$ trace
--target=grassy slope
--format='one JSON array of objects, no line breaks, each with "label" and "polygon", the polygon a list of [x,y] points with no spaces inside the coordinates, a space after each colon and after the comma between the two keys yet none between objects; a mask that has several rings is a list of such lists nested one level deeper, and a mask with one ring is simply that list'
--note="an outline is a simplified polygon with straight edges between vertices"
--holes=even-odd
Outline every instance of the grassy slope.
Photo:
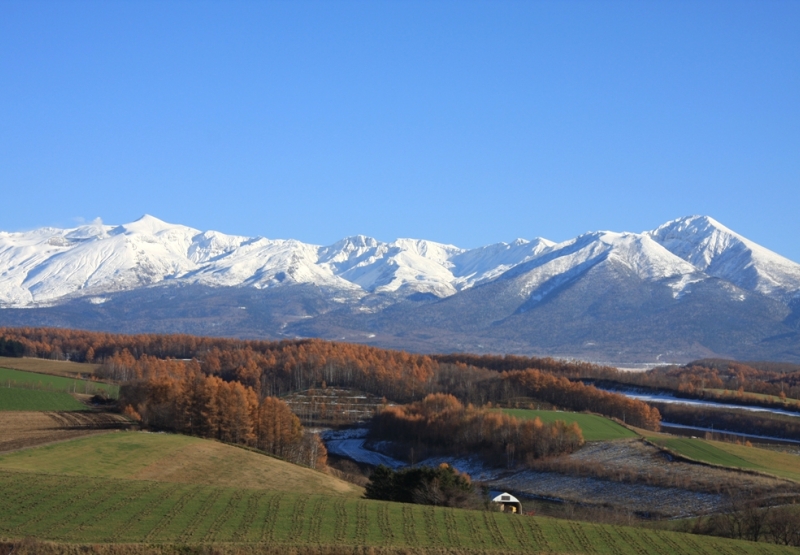
[{"label": "grassy slope", "polygon": [[0,471],[0,537],[11,538],[31,537],[61,541],[100,542],[195,543],[237,542],[303,545],[397,546],[493,550],[498,549],[524,552],[637,554],[652,553],[663,555],[682,553],[762,554],[799,553],[795,549],[659,531],[597,525],[548,519],[360,500],[354,498],[156,482],[37,474]]},{"label": "grassy slope", "polygon": [[46,374],[4,368],[0,368],[0,386],[21,387],[28,387],[58,391],[67,391],[81,393],[93,393],[97,390],[104,390],[112,397],[117,397],[119,390],[119,386],[91,381]]},{"label": "grassy slope", "polygon": [[101,364],[84,363],[80,363],[65,361],[58,361],[45,359],[24,357],[20,358],[8,357],[0,357],[0,367],[40,373],[72,377],[79,375],[85,376],[94,374],[100,368]]},{"label": "grassy slope", "polygon": [[636,554],[653,553],[664,555],[683,553],[764,554],[799,553],[792,549],[661,531],[597,525],[559,520],[359,500],[360,490],[348,484],[343,495],[318,495],[333,490],[336,480],[316,472],[233,447],[185,436],[128,432],[103,435],[13,453],[0,458],[0,538],[17,539],[26,537],[69,542],[106,542],[202,544],[226,542],[298,545],[384,546],[468,550],[502,550],[524,552]]},{"label": "grassy slope", "polygon": [[606,418],[590,414],[555,411],[518,409],[502,409],[503,412],[512,416],[523,419],[532,419],[538,417],[544,422],[564,421],[568,423],[577,422],[582,431],[586,441],[600,441],[636,437],[636,433]]},{"label": "grassy slope", "polygon": [[0,457],[0,469],[38,472],[42,473],[107,478],[132,479],[263,489],[322,494],[359,496],[364,492],[361,488],[319,472],[246,450],[216,442],[182,435],[138,432],[122,432],[89,437],[13,453]]},{"label": "grassy slope", "polygon": [[87,410],[87,406],[81,403],[66,392],[46,391],[0,387],[0,411],[74,411]]},{"label": "grassy slope", "polygon": [[712,441],[696,438],[679,438],[649,437],[650,441],[689,458],[700,461],[723,466],[746,469],[755,470],[790,479],[800,481],[800,457],[791,454],[733,444],[724,442]]}]

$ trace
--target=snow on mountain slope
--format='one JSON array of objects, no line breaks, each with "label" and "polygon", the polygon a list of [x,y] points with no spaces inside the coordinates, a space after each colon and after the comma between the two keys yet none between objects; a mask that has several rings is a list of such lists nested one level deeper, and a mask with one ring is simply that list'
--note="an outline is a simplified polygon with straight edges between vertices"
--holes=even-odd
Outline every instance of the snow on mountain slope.
[{"label": "snow on mountain slope", "polygon": [[464,251],[459,248],[430,241],[409,239],[399,239],[392,243],[384,243],[365,236],[354,236],[342,240],[330,246],[320,249],[320,263],[330,268],[336,274],[370,292],[391,292],[403,289],[412,292],[432,293],[441,297],[453,294],[457,291],[453,284],[455,279],[450,269],[449,257]]},{"label": "snow on mountain slope", "polygon": [[457,287],[461,289],[482,283],[494,279],[510,269],[535,258],[554,246],[554,242],[539,238],[529,241],[520,238],[510,244],[504,243],[498,243],[461,252],[452,257],[450,261],[453,266],[453,273],[457,280]]},{"label": "snow on mountain slope", "polygon": [[110,226],[98,221],[72,229],[45,228],[21,233],[0,232],[0,307],[27,307],[58,303],[61,299],[134,289],[168,281],[200,284],[217,287],[244,286],[262,288],[298,283],[351,292],[357,296],[373,293],[396,293],[401,296],[419,292],[446,297],[468,288],[494,281],[515,280],[514,293],[535,301],[599,263],[612,263],[647,281],[665,280],[679,298],[689,285],[715,275],[740,287],[786,300],[800,290],[800,266],[743,238],[708,217],[693,217],[676,220],[644,234],[595,232],[558,244],[540,238],[502,243],[467,250],[427,240],[399,239],[388,244],[366,236],[351,236],[326,247],[296,241],[236,236],[166,223],[149,215],[129,224]]},{"label": "snow on mountain slope", "polygon": [[[643,280],[655,281],[684,276],[695,276],[697,280],[705,277],[692,265],[668,251],[645,234],[621,233],[604,231],[584,234],[572,240],[554,245],[530,261],[517,266],[500,276],[500,280],[514,280],[518,296],[537,302],[559,287],[581,275],[597,264],[613,263],[626,268]],[[679,280],[671,284],[677,296],[682,289],[683,281]]]},{"label": "snow on mountain slope", "polygon": [[671,252],[692,264],[709,275],[727,280],[745,290],[754,291],[786,301],[800,294],[800,264],[795,263],[743,237],[708,216],[691,216],[670,221],[647,234]]}]

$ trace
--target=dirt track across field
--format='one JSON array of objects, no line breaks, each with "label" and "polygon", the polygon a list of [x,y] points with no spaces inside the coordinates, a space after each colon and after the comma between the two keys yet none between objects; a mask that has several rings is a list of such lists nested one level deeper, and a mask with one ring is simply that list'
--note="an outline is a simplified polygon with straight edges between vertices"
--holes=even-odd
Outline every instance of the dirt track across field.
[{"label": "dirt track across field", "polygon": [[127,429],[131,427],[130,421],[121,415],[107,412],[44,412],[22,411],[0,411],[0,453],[7,452],[99,433],[104,433],[112,430]]}]

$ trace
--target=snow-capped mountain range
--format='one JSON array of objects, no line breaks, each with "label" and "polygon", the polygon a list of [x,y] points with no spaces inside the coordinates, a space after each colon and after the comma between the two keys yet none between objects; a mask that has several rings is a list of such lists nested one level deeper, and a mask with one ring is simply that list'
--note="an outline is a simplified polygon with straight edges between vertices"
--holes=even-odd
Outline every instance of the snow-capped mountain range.
[{"label": "snow-capped mountain range", "polygon": [[299,241],[243,237],[171,224],[147,215],[132,223],[115,226],[97,222],[71,229],[42,228],[26,232],[0,232],[0,306],[17,308],[50,305],[79,296],[96,296],[169,282],[180,282],[219,287],[249,286],[260,289],[290,284],[310,284],[360,295],[371,293],[429,293],[442,298],[487,282],[527,274],[519,295],[544,297],[549,289],[604,260],[617,261],[646,281],[668,280],[676,296],[684,293],[691,284],[711,277],[724,279],[740,288],[786,301],[800,293],[800,265],[745,239],[709,217],[695,216],[673,220],[654,230],[641,233],[592,232],[559,244],[540,238],[495,244],[470,250],[426,240],[400,239],[387,244],[366,236],[348,237],[328,246],[309,245]]},{"label": "snow-capped mountain range", "polygon": [[149,215],[127,225],[105,225],[99,221],[71,229],[43,228],[26,232],[0,232],[0,325],[52,325],[126,332],[156,331],[267,338],[320,337],[422,351],[475,351],[572,356],[602,360],[684,360],[706,355],[800,361],[800,265],[750,241],[707,216],[683,217],[642,233],[602,231],[587,233],[559,244],[540,238],[467,249],[426,240],[402,239],[387,243],[365,236],[348,237],[326,247],[297,241],[236,236],[167,223]]}]

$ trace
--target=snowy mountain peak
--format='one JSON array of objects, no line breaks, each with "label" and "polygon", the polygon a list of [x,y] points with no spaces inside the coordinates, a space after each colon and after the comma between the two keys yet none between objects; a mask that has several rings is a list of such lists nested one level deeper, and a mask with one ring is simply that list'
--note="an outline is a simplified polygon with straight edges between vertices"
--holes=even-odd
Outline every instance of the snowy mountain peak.
[{"label": "snowy mountain peak", "polygon": [[469,249],[422,239],[399,239],[389,244],[364,235],[350,236],[328,246],[311,245],[295,240],[277,240],[229,235],[168,223],[147,214],[134,222],[117,226],[105,225],[100,219],[71,229],[43,228],[27,232],[12,233],[0,232],[0,307],[25,307],[57,303],[64,299],[134,289],[168,281],[201,284],[214,287],[243,286],[260,288],[306,283],[359,294],[385,294],[402,298],[417,292],[443,297],[500,279],[520,281],[520,292],[541,298],[558,285],[604,262],[613,263],[614,267],[646,281],[672,280],[683,285],[712,276],[727,280],[739,287],[786,301],[800,292],[800,266],[742,237],[706,215],[681,218],[644,233],[590,232],[559,244],[540,238],[500,243]]},{"label": "snowy mountain peak", "polygon": [[172,231],[179,230],[183,231],[187,230],[195,234],[200,233],[198,230],[179,225],[170,224],[150,215],[146,214],[133,222],[119,226],[122,231],[128,234],[157,235],[166,231]]},{"label": "snowy mountain peak", "polygon": [[740,287],[785,300],[795,296],[800,290],[800,265],[785,258],[745,238],[708,216],[691,216],[671,221],[646,234],[674,254],[690,263],[700,270],[712,276],[727,280]]}]

